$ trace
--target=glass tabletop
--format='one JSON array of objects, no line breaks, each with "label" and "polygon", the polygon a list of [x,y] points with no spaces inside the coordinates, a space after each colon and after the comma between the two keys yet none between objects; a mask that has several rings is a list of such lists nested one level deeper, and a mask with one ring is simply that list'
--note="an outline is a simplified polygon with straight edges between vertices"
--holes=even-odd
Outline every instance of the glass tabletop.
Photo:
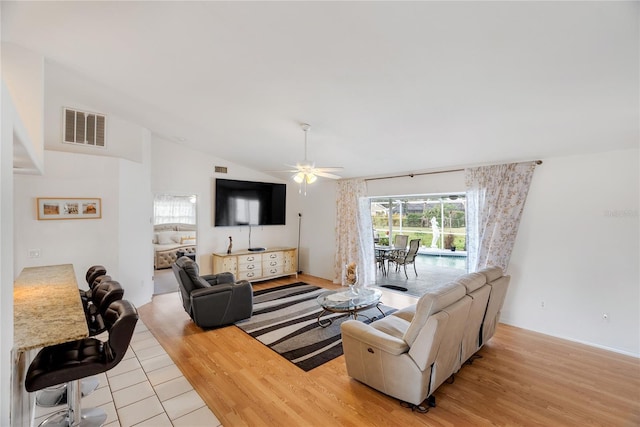
[{"label": "glass tabletop", "polygon": [[356,310],[377,304],[380,300],[382,294],[381,290],[369,288],[357,288],[352,291],[348,290],[341,290],[324,292],[317,297],[317,303],[325,309],[351,311]]}]

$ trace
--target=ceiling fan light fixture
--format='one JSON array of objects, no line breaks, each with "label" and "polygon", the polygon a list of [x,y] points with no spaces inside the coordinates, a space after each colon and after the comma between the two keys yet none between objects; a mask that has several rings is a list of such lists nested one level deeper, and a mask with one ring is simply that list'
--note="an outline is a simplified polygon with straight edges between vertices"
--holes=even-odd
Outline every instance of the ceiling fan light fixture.
[{"label": "ceiling fan light fixture", "polygon": [[308,184],[312,184],[313,183],[317,180],[317,176],[316,175],[312,173],[305,174],[306,176],[306,181]]},{"label": "ceiling fan light fixture", "polygon": [[304,133],[304,160],[297,162],[295,166],[291,166],[292,170],[276,171],[279,172],[286,172],[293,173],[290,178],[299,185],[299,191],[301,195],[304,189],[304,193],[306,196],[307,185],[315,183],[319,177],[331,179],[338,179],[341,177],[328,172],[331,172],[343,169],[342,167],[316,167],[314,162],[308,160],[307,155],[307,138],[310,125],[306,123],[301,123],[300,125]]},{"label": "ceiling fan light fixture", "polygon": [[299,172],[293,175],[293,179],[296,183],[301,184],[305,179],[305,175],[303,172]]}]

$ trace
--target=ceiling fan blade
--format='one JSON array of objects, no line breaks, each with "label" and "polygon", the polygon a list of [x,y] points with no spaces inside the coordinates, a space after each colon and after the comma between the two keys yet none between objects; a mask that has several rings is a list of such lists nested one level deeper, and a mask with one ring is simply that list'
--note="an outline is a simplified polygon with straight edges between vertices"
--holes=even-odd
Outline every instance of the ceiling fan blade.
[{"label": "ceiling fan blade", "polygon": [[326,178],[335,179],[340,179],[341,177],[336,175],[324,172],[318,170],[314,170],[313,173],[318,176]]},{"label": "ceiling fan blade", "polygon": [[314,169],[318,171],[329,172],[334,172],[341,171],[345,168],[341,167],[318,167]]},{"label": "ceiling fan blade", "polygon": [[297,172],[300,170],[296,169],[289,169],[285,170],[267,170],[263,172],[270,173],[290,173]]}]

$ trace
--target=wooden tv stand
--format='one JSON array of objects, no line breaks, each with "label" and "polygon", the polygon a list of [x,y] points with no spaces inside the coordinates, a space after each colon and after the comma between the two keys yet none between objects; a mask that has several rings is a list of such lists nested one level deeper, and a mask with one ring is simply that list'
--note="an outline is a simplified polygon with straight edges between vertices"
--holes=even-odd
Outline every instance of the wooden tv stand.
[{"label": "wooden tv stand", "polygon": [[263,251],[257,251],[242,250],[234,251],[230,254],[224,253],[212,253],[213,273],[230,272],[234,274],[236,280],[247,280],[251,282],[265,280],[290,275],[297,275],[297,249],[288,247],[273,247],[267,248]]}]

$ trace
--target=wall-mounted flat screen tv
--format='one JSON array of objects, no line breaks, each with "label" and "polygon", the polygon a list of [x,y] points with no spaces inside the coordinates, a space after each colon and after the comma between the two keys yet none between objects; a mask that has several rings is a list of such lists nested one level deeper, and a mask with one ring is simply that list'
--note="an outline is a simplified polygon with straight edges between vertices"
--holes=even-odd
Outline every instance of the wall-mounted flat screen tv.
[{"label": "wall-mounted flat screen tv", "polygon": [[215,226],[270,225],[285,225],[286,209],[286,184],[259,182],[224,179],[215,179],[215,198],[214,221]]}]

